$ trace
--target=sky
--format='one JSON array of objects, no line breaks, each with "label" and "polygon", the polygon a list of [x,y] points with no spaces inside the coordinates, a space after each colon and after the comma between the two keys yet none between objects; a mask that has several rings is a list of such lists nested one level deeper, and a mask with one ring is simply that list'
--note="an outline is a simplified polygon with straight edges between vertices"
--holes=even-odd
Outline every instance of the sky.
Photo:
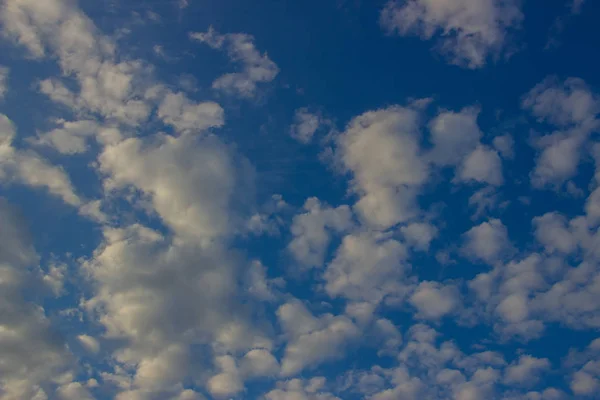
[{"label": "sky", "polygon": [[600,3],[591,0],[419,0],[0,0],[0,400],[527,400],[600,399],[600,36],[598,29]]}]

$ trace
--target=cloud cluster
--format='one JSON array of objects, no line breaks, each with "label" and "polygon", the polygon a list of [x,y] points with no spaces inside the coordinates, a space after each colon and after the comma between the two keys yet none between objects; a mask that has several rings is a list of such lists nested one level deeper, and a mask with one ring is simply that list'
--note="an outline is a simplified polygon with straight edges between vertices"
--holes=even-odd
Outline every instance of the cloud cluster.
[{"label": "cloud cluster", "polygon": [[[49,240],[28,234],[26,218],[0,198],[0,400],[44,399],[191,400],[261,398],[268,400],[525,399],[553,400],[595,394],[600,388],[600,345],[597,339],[582,350],[572,349],[561,364],[556,357],[529,350],[525,344],[558,324],[573,331],[594,332],[600,327],[600,235],[600,148],[594,144],[600,110],[598,96],[582,79],[546,79],[523,96],[520,104],[536,126],[529,142],[538,153],[532,171],[524,171],[532,190],[563,187],[579,194],[582,211],[554,210],[552,201],[523,222],[501,212],[515,203],[516,191],[506,171],[522,150],[512,133],[492,134],[480,119],[481,106],[433,109],[430,98],[358,112],[340,129],[320,111],[297,108],[287,135],[305,145],[326,128],[328,135],[313,143],[324,151],[318,157],[345,186],[345,195],[326,192],[293,195],[289,205],[281,195],[265,194],[256,169],[231,137],[217,132],[226,125],[226,109],[209,96],[224,94],[255,100],[279,74],[279,68],[248,34],[192,33],[188,37],[225,53],[240,69],[214,79],[210,93],[180,90],[162,80],[154,65],[128,55],[119,38],[103,33],[73,0],[6,0],[0,7],[1,33],[34,62],[56,63],[57,69],[35,79],[31,94],[51,103],[44,127],[21,133],[9,117],[0,113],[0,181],[10,196],[11,183],[47,191],[87,220],[78,222],[93,230],[92,244],[66,256],[43,247]],[[439,48],[452,63],[474,69],[510,52],[510,33],[523,19],[518,1],[409,0],[387,2],[379,23],[390,33],[439,38]],[[574,181],[583,162],[595,163],[595,174],[589,185]],[[0,68],[0,99],[6,95],[9,69]],[[449,193],[461,199],[455,209],[439,207]],[[565,384],[548,384],[553,371],[565,372]],[[89,239],[65,236],[71,247]],[[78,161],[84,160],[88,175],[81,179]],[[506,343],[519,343],[524,351],[513,351]],[[99,197],[89,199],[92,185]]]},{"label": "cloud cluster", "polygon": [[511,31],[519,28],[523,18],[518,1],[510,0],[412,0],[404,1],[390,0],[380,13],[380,24],[387,33],[405,36],[410,35],[415,35],[425,39],[430,39],[436,36],[440,36],[437,47],[440,52],[448,57],[450,63],[473,69],[482,68],[490,58],[498,59],[506,53],[510,47],[508,37]]},{"label": "cloud cluster", "polygon": [[211,27],[208,31],[203,33],[197,32],[190,34],[190,39],[204,43],[214,49],[226,51],[231,61],[241,64],[242,71],[223,75],[215,80],[212,85],[213,89],[244,98],[251,98],[255,97],[258,88],[258,84],[271,82],[275,79],[279,72],[278,66],[269,58],[267,54],[261,54],[257,49],[254,43],[254,37],[246,34],[220,34]]}]

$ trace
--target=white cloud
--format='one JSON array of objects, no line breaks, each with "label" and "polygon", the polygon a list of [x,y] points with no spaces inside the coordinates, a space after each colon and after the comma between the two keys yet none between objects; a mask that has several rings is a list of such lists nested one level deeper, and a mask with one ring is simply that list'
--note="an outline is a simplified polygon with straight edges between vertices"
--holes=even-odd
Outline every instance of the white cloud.
[{"label": "white cloud", "polygon": [[0,100],[1,102],[4,98],[8,90],[8,84],[9,72],[10,70],[6,67],[0,66]]},{"label": "white cloud", "polygon": [[397,297],[403,297],[407,286],[404,280],[410,266],[404,264],[407,253],[405,246],[395,240],[379,236],[373,233],[362,233],[360,234],[350,234],[344,237],[335,257],[328,266],[324,274],[326,292],[332,297],[342,297],[357,301],[367,301],[375,304],[383,300],[386,296]]},{"label": "white cloud", "polygon": [[478,125],[477,120],[480,110],[474,107],[466,107],[459,112],[447,111],[441,111],[429,124],[430,136],[430,140],[433,146],[429,157],[433,163],[443,166],[450,165],[458,165],[463,159],[476,148],[482,135],[482,133]]},{"label": "white cloud", "polygon": [[[217,241],[206,250],[192,241],[169,239],[156,232],[141,226],[131,226],[123,229],[105,228],[103,242],[84,266],[94,286],[94,296],[85,302],[85,307],[106,328],[106,337],[127,339],[122,347],[114,350],[113,356],[118,365],[136,365],[132,377],[125,375],[126,379],[133,379],[133,385],[126,390],[158,393],[187,378],[199,379],[203,369],[191,368],[191,363],[202,363],[202,355],[191,351],[191,345],[212,347],[216,352],[230,352],[247,351],[254,347],[270,348],[270,341],[254,327],[238,300],[241,290],[237,277],[241,275],[239,260]],[[224,380],[234,372],[226,371],[229,375],[214,379],[212,386],[217,393],[224,390]]]},{"label": "white cloud", "polygon": [[256,49],[253,36],[245,34],[220,34],[211,27],[206,33],[191,33],[189,38],[205,43],[215,49],[225,49],[230,59],[242,65],[242,72],[230,73],[222,76],[215,80],[212,85],[213,89],[236,95],[245,98],[255,98],[259,83],[268,83],[274,80],[279,73],[279,69],[275,63],[270,59],[266,53],[262,54]]},{"label": "white cloud", "polygon": [[511,135],[507,134],[495,137],[493,140],[493,145],[496,150],[506,159],[510,159],[514,158],[514,140]]},{"label": "white cloud", "polygon": [[[37,145],[42,145],[51,147],[63,154],[72,154],[87,152],[87,138],[96,136],[103,137],[107,135],[100,135],[101,128],[96,121],[90,120],[72,121],[58,120],[56,122],[59,127],[40,135],[31,142]],[[113,141],[117,141],[119,137],[118,131],[112,129],[113,135]],[[106,131],[110,133],[111,129]]]},{"label": "white cloud", "polygon": [[536,165],[532,175],[532,184],[538,188],[550,184],[559,185],[575,175],[582,155],[582,147],[588,139],[590,133],[600,125],[597,116],[600,111],[600,99],[597,94],[593,93],[583,80],[575,78],[570,78],[561,83],[555,78],[548,78],[536,86],[522,98],[522,107],[528,110],[541,122],[546,122],[554,125],[560,129],[550,135],[543,136],[534,140],[534,144],[541,152],[536,161]]},{"label": "white cloud", "polygon": [[253,349],[244,355],[244,356],[240,362],[240,370],[242,375],[249,377],[272,377],[277,375],[280,369],[278,361],[275,358],[267,349]]},{"label": "white cloud", "polygon": [[324,391],[325,378],[321,377],[317,377],[306,381],[295,379],[277,382],[277,387],[264,395],[266,400],[341,400],[329,392]]},{"label": "white cloud", "polygon": [[330,241],[330,237],[332,233],[341,233],[346,231],[352,227],[352,213],[349,207],[345,205],[334,208],[321,204],[317,198],[310,198],[304,203],[303,210],[307,212],[295,216],[290,229],[293,236],[294,237],[288,246],[288,250],[301,265],[308,267],[319,267],[323,266],[324,260]]},{"label": "white cloud", "polygon": [[549,369],[551,365],[548,359],[544,358],[540,359],[529,355],[522,355],[519,359],[517,363],[514,363],[506,369],[504,379],[505,384],[512,385],[516,385],[514,384],[530,387],[534,386],[538,382],[540,373]]},{"label": "white cloud", "polygon": [[68,271],[66,265],[62,264],[58,265],[52,264],[48,267],[48,271],[42,278],[43,282],[50,290],[55,297],[59,297],[64,294],[64,285]]},{"label": "white cloud", "polygon": [[290,134],[292,138],[304,144],[311,142],[313,137],[318,130],[331,124],[331,122],[323,117],[319,112],[311,112],[307,107],[295,110],[294,121],[290,128]]},{"label": "white cloud", "polygon": [[487,263],[492,264],[499,260],[510,250],[512,246],[509,241],[507,229],[501,221],[497,219],[490,219],[488,222],[484,222],[479,225],[472,228],[463,235],[465,242],[463,249],[464,253],[469,257],[476,260],[482,260]]},{"label": "white cloud", "polygon": [[596,378],[592,375],[584,371],[577,371],[573,376],[570,386],[571,390],[577,395],[592,395],[600,390],[600,380]]},{"label": "white cloud", "polygon": [[41,90],[54,100],[65,103],[79,113],[89,113],[128,124],[135,125],[147,119],[151,110],[145,99],[145,92],[153,83],[148,77],[151,71],[140,61],[130,61],[116,62],[115,43],[107,37],[99,34],[92,21],[76,7],[74,3],[60,0],[50,0],[42,2],[31,0],[10,0],[0,11],[0,19],[3,23],[3,33],[25,47],[33,57],[55,56],[63,72],[65,81],[74,80],[74,92],[57,79],[42,81]]},{"label": "white cloud", "polygon": [[458,178],[463,181],[473,181],[497,186],[502,185],[504,180],[502,170],[502,162],[497,152],[484,146],[478,146],[474,151],[465,158],[459,169]]},{"label": "white cloud", "polygon": [[581,125],[592,122],[600,111],[600,100],[596,94],[592,93],[590,89],[583,80],[576,78],[570,78],[561,83],[555,78],[547,78],[536,86],[523,97],[522,102],[522,107],[531,111],[532,115],[542,121],[546,121],[561,127],[572,125]]},{"label": "white cloud", "polygon": [[346,171],[353,173],[353,189],[361,197],[354,207],[366,222],[375,227],[384,229],[415,216],[417,212],[415,197],[419,188],[428,178],[428,165],[421,157],[418,139],[419,127],[419,113],[411,108],[391,107],[387,109],[367,112],[353,119],[349,124],[345,132],[337,138],[337,155]]},{"label": "white cloud", "polygon": [[428,223],[417,222],[407,225],[401,227],[400,230],[406,241],[409,245],[420,251],[428,251],[430,244],[434,238],[438,235],[438,231],[436,227]]},{"label": "white cloud", "polygon": [[13,143],[16,133],[14,125],[10,119],[4,115],[0,113],[0,180],[8,183],[15,181],[34,187],[39,187],[47,189],[50,193],[60,198],[66,203],[75,206],[81,205],[82,201],[75,192],[70,180],[63,169],[50,164],[50,163],[31,150],[19,150],[13,147]]},{"label": "white cloud", "polygon": [[210,102],[205,102],[197,104],[193,103],[182,93],[167,93],[160,104],[157,115],[167,124],[173,126],[179,133],[194,132],[201,132],[212,127],[221,127],[224,123],[224,111],[218,103]]},{"label": "white cloud", "polygon": [[346,316],[335,316],[331,314],[326,314],[316,318],[298,301],[292,301],[281,306],[277,312],[278,318],[288,338],[284,356],[281,365],[281,375],[286,376],[294,376],[306,368],[313,368],[324,362],[344,357],[346,346],[360,336],[360,330]]},{"label": "white cloud", "polygon": [[235,193],[243,193],[249,202],[252,198],[252,168],[242,157],[234,157],[231,150],[214,136],[185,136],[175,137],[157,133],[154,138],[131,138],[114,145],[107,146],[99,157],[100,170],[108,176],[105,185],[108,189],[125,187],[132,184],[150,198],[154,208],[163,221],[180,235],[205,242],[231,234],[241,222],[235,220],[235,214],[230,212],[230,208],[235,206],[239,198]]},{"label": "white cloud", "polygon": [[427,40],[439,34],[438,51],[447,56],[450,63],[474,69],[483,67],[489,58],[496,59],[508,54],[509,42],[509,36],[512,30],[518,29],[523,18],[518,1],[510,0],[506,1],[488,0],[410,0],[402,2],[392,0],[387,3],[380,15],[380,24],[387,33],[405,36],[415,35]]},{"label": "white cloud", "polygon": [[561,215],[557,213],[547,213],[542,216],[534,218],[532,222],[535,228],[535,236],[538,242],[544,246],[546,251],[550,253],[557,251],[568,254],[574,251],[577,247],[577,241],[573,234],[568,227],[566,219]]},{"label": "white cloud", "polygon": [[544,146],[542,151],[536,161],[536,165],[532,175],[532,184],[537,187],[541,187],[549,183],[559,184],[574,176],[577,171],[581,156],[581,147],[585,139],[579,136],[571,137],[562,137],[553,135],[553,141]]},{"label": "white cloud", "polygon": [[444,316],[453,312],[460,304],[459,290],[456,287],[448,285],[445,286],[436,282],[421,282],[409,299],[410,303],[417,309],[418,313],[416,316],[426,319],[436,320]]}]

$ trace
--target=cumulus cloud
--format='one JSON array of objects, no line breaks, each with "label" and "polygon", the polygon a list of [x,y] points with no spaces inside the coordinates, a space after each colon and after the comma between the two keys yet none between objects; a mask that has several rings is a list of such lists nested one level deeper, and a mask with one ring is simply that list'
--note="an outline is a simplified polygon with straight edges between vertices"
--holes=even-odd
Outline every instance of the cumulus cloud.
[{"label": "cumulus cloud", "polygon": [[306,144],[312,141],[314,135],[322,128],[331,125],[330,121],[322,116],[320,112],[313,112],[305,107],[296,110],[293,123],[290,128],[290,136],[301,143]]},{"label": "cumulus cloud", "polygon": [[[443,330],[454,315],[459,324],[477,323],[490,330],[493,338],[525,341],[540,335],[548,324],[557,323],[568,329],[591,330],[600,327],[599,215],[600,191],[593,181],[581,216],[551,212],[533,218],[533,239],[516,257],[505,225],[486,214],[502,206],[503,160],[515,157],[515,144],[510,135],[485,137],[478,124],[479,107],[439,110],[425,123],[427,99],[371,111],[353,117],[343,131],[328,135],[335,172],[348,175],[348,203],[331,206],[312,196],[294,216],[279,196],[273,196],[266,207],[255,207],[255,170],[235,146],[211,131],[225,124],[225,109],[179,82],[188,95],[158,80],[163,71],[129,56],[117,38],[103,34],[72,1],[6,0],[0,8],[3,35],[25,49],[31,58],[57,63],[56,74],[34,82],[33,88],[56,104],[62,118],[48,114],[45,127],[20,138],[8,117],[0,117],[0,181],[42,188],[100,224],[94,250],[81,256],[54,254],[53,248],[38,256],[17,212],[0,199],[0,396],[5,399],[91,399],[98,393],[120,400],[194,400],[235,398],[260,392],[266,400],[335,400],[358,397],[379,400],[452,398],[458,400],[493,398],[543,400],[594,395],[600,384],[597,341],[579,354],[573,350],[564,366],[552,366],[549,359],[489,351],[485,336],[468,348]],[[431,38],[440,33],[440,48],[454,63],[475,69],[509,51],[508,31],[518,27],[521,17],[517,2],[412,0],[388,3],[381,20],[387,30]],[[531,142],[540,153],[531,179],[556,184],[574,177],[597,123],[598,98],[581,80],[544,81],[524,97],[521,104],[545,127],[552,124],[552,135],[534,135]],[[213,81],[215,91],[255,99],[280,70],[247,34],[220,34],[212,29],[190,37],[227,54],[240,68]],[[467,197],[485,220],[462,235],[438,237],[446,223],[421,209],[430,200],[428,178],[446,167],[454,171],[454,181],[479,184]],[[430,249],[435,255],[438,239],[460,249],[465,261],[489,263],[463,290],[462,281],[433,281],[427,266]],[[104,198],[90,201],[84,198],[92,186],[74,188],[65,170],[47,160],[71,155],[84,158],[100,177]],[[289,134],[306,144],[321,130],[333,126],[321,113],[299,108]],[[279,276],[282,247],[298,264],[312,269],[310,286]],[[333,363],[335,368],[351,365],[332,385],[323,377],[307,378],[308,371],[325,370]],[[566,375],[569,394],[548,386],[546,373],[555,368]],[[66,339],[57,333],[53,322],[73,315],[82,319],[67,323]],[[253,241],[266,232],[264,254]],[[35,232],[35,242],[49,243],[42,229]],[[47,302],[57,309],[45,309],[45,295],[63,298]],[[356,363],[355,350],[373,353]],[[77,279],[85,279],[74,294],[69,291]],[[404,320],[395,319],[396,313],[412,313]],[[292,297],[301,294],[308,298],[305,304]]]},{"label": "cumulus cloud", "polygon": [[268,83],[274,80],[279,72],[278,66],[269,58],[267,54],[261,54],[257,49],[254,43],[254,36],[239,33],[235,34],[220,34],[211,27],[207,32],[202,33],[196,32],[190,34],[190,39],[204,43],[214,49],[222,49],[226,51],[231,61],[241,64],[242,68],[241,72],[232,73],[226,74],[216,79],[212,85],[213,89],[245,98],[252,98],[256,96],[258,84]]},{"label": "cumulus cloud", "polygon": [[549,369],[551,365],[548,359],[544,358],[540,359],[529,355],[524,355],[519,358],[518,362],[514,363],[505,370],[504,383],[511,385],[515,384],[528,386],[530,387],[535,385],[539,379],[540,372]]},{"label": "cumulus cloud", "polygon": [[514,158],[514,140],[511,135],[507,134],[495,137],[493,140],[493,145],[495,149],[499,152],[501,156],[507,159],[511,159]]},{"label": "cumulus cloud", "polygon": [[86,152],[88,148],[87,141],[89,137],[97,137],[108,142],[115,142],[119,140],[120,135],[117,129],[103,129],[96,121],[90,120],[73,121],[59,120],[56,121],[57,127],[47,132],[40,134],[37,138],[32,140],[33,144],[51,147],[60,153],[65,154],[74,154]]},{"label": "cumulus cloud", "polygon": [[429,171],[428,164],[422,159],[418,141],[419,125],[419,112],[413,109],[398,107],[384,109],[365,113],[353,119],[345,130],[337,139],[337,154],[346,171],[353,174],[353,189],[360,197],[354,208],[367,223],[379,228],[387,228],[415,216],[417,212],[415,198],[420,186],[427,180]]},{"label": "cumulus cloud", "polygon": [[543,136],[534,141],[534,145],[540,150],[532,176],[533,185],[539,187],[550,184],[559,185],[575,175],[582,155],[582,147],[587,140],[590,133],[598,127],[597,115],[600,111],[600,101],[598,95],[592,92],[583,80],[571,77],[563,82],[551,77],[538,84],[522,98],[522,107],[530,111],[533,116],[539,121],[554,125],[558,130],[549,135]]},{"label": "cumulus cloud", "polygon": [[404,263],[407,253],[405,246],[398,241],[371,233],[364,233],[360,234],[350,234],[344,237],[336,253],[335,257],[328,266],[324,274],[326,292],[333,297],[343,297],[347,299],[358,301],[367,301],[375,304],[381,301],[387,296],[394,298],[404,297],[407,285],[404,279],[410,267]]},{"label": "cumulus cloud", "polygon": [[510,33],[519,28],[523,18],[518,1],[476,0],[415,0],[401,1],[390,0],[380,13],[380,25],[389,34],[397,34],[403,36],[418,36],[425,40],[431,39],[435,36],[440,36],[437,50],[448,57],[450,63],[473,69],[480,68],[486,64],[489,58],[497,59],[508,54],[510,49]]},{"label": "cumulus cloud", "polygon": [[341,358],[345,355],[345,350],[349,343],[359,338],[360,332],[350,319],[344,316],[335,316],[331,314],[325,314],[318,317],[313,316],[300,301],[293,301],[280,306],[276,313],[288,339],[281,365],[281,375],[286,376],[294,375],[306,368],[314,368],[324,362]]},{"label": "cumulus cloud", "polygon": [[304,203],[303,210],[307,212],[295,216],[290,229],[293,236],[292,240],[288,246],[288,250],[297,261],[302,265],[308,267],[320,267],[323,265],[325,256],[330,242],[330,237],[332,233],[342,233],[352,227],[352,213],[349,207],[345,205],[334,208],[324,205],[316,198],[310,198]]},{"label": "cumulus cloud", "polygon": [[473,181],[497,186],[502,184],[504,180],[503,177],[501,160],[497,152],[484,146],[479,146],[471,153],[466,157],[459,169],[458,178],[463,181]]},{"label": "cumulus cloud", "polygon": [[224,122],[224,111],[219,104],[212,102],[194,103],[187,98],[183,93],[167,93],[161,102],[158,109],[158,115],[166,124],[170,125],[180,133],[193,132],[201,132],[209,128],[222,126]]},{"label": "cumulus cloud", "polygon": [[[214,346],[215,351],[246,351],[255,347],[270,348],[270,341],[255,328],[237,300],[238,286],[237,276],[240,266],[236,257],[217,244],[205,249],[191,241],[172,241],[159,233],[139,225],[124,228],[107,228],[104,232],[104,241],[85,266],[95,288],[95,295],[85,303],[86,309],[96,315],[106,330],[107,338],[126,338],[130,344],[114,354],[115,360],[126,365],[138,365],[133,375],[133,386],[127,389],[159,393],[177,383],[193,372],[189,364],[200,360],[191,359],[190,345]],[[223,361],[221,367],[226,375],[216,378],[211,385],[216,393],[224,393],[226,383],[233,379],[233,388],[239,388],[241,383],[230,367],[231,361]]]},{"label": "cumulus cloud", "polygon": [[213,136],[188,136],[174,137],[158,133],[155,137],[149,139],[131,138],[105,148],[99,157],[100,171],[106,174],[105,185],[107,189],[117,189],[132,185],[150,198],[157,213],[171,228],[181,235],[205,242],[228,235],[241,223],[230,211],[230,207],[234,208],[239,198],[233,194],[244,192],[250,202],[252,187],[252,169],[243,158],[235,158],[231,149]]},{"label": "cumulus cloud", "polygon": [[60,198],[66,203],[73,206],[78,206],[82,204],[82,201],[75,191],[69,178],[66,173],[62,168],[52,165],[36,153],[30,150],[18,150],[13,145],[13,141],[16,135],[16,129],[13,123],[7,116],[0,114],[0,181],[7,183],[15,181],[30,186],[43,188],[47,190],[52,194]]},{"label": "cumulus cloud", "polygon": [[410,303],[416,308],[418,312],[417,316],[426,319],[436,320],[454,311],[460,305],[459,292],[456,287],[449,285],[445,286],[435,282],[421,282],[409,299]]},{"label": "cumulus cloud", "polygon": [[434,226],[428,223],[417,222],[400,227],[400,230],[407,243],[416,249],[422,251],[428,251],[431,242],[435,239],[438,234],[438,229]]},{"label": "cumulus cloud", "polygon": [[511,246],[508,236],[507,230],[503,223],[497,219],[492,219],[487,222],[484,222],[472,228],[464,234],[465,243],[463,249],[464,254],[473,259],[485,261],[487,263],[492,264],[497,261],[510,250]]},{"label": "cumulus cloud", "polygon": [[[64,75],[64,79],[50,78],[40,82],[40,90],[53,100],[69,107],[78,113],[88,114],[114,120],[130,125],[135,125],[147,119],[151,108],[147,101],[146,91],[153,85],[148,67],[139,61],[117,61],[115,52],[116,46],[111,39],[99,33],[94,24],[74,3],[60,0],[50,0],[46,2],[11,0],[0,10],[0,19],[3,23],[4,34],[26,48],[32,57],[41,58],[48,56],[55,56]],[[67,86],[65,82],[75,84]]]},{"label": "cumulus cloud", "polygon": [[480,110],[478,108],[468,107],[458,112],[448,111],[441,111],[429,124],[430,138],[433,148],[430,153],[430,157],[433,163],[443,166],[452,165],[458,165],[463,159],[467,155],[476,148],[482,135],[483,135],[478,125],[477,120]]}]

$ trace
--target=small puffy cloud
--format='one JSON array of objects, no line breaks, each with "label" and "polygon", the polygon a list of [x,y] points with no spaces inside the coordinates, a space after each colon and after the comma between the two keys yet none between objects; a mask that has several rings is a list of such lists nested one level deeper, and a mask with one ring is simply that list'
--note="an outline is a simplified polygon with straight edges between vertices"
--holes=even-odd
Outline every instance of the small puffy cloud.
[{"label": "small puffy cloud", "polygon": [[485,146],[478,146],[474,151],[465,158],[459,170],[457,179],[464,181],[473,181],[498,186],[502,184],[504,180],[502,170],[502,162],[497,152]]},{"label": "small puffy cloud", "polygon": [[400,230],[406,242],[411,246],[420,251],[428,251],[430,244],[434,238],[438,235],[438,231],[436,227],[428,223],[413,223],[402,227],[401,226]]},{"label": "small puffy cloud", "polygon": [[197,32],[189,34],[191,39],[204,43],[214,49],[222,49],[226,50],[231,61],[241,64],[242,68],[241,72],[232,73],[226,74],[216,79],[212,85],[213,89],[236,95],[245,98],[254,98],[258,88],[258,84],[271,82],[275,79],[279,72],[278,66],[269,58],[267,54],[261,54],[257,49],[254,42],[254,37],[250,35],[241,33],[235,34],[220,34],[211,27],[207,32],[201,33]]},{"label": "small puffy cloud", "polygon": [[157,116],[167,124],[172,126],[178,133],[197,132],[201,132],[209,128],[222,126],[224,123],[224,111],[219,104],[212,102],[195,103],[190,100],[182,93],[167,93],[159,105]]},{"label": "small puffy cloud", "polygon": [[465,242],[462,250],[467,257],[477,260],[482,260],[489,264],[492,264],[501,259],[512,247],[508,237],[507,229],[501,221],[497,219],[490,219],[490,220],[472,228],[463,235]]},{"label": "small puffy cloud", "polygon": [[495,149],[499,152],[501,156],[507,159],[511,159],[514,158],[514,140],[510,134],[506,134],[504,135],[495,137],[492,142]]},{"label": "small puffy cloud", "polygon": [[324,205],[316,198],[309,198],[305,203],[303,208],[306,212],[295,216],[290,229],[293,237],[292,241],[288,244],[288,250],[296,260],[302,265],[308,267],[322,267],[325,257],[330,241],[330,236],[334,233],[341,233],[346,231],[353,226],[352,217],[352,212],[349,207],[345,205],[334,208]]},{"label": "small puffy cloud", "polygon": [[536,158],[536,164],[531,176],[532,184],[536,187],[542,187],[548,184],[560,184],[575,175],[581,158],[581,147],[585,139],[580,136],[575,136],[553,135],[542,148],[540,155]]},{"label": "small puffy cloud", "polygon": [[583,80],[576,78],[570,78],[560,83],[556,78],[550,78],[546,79],[537,85],[522,98],[522,107],[528,110],[537,118],[541,121],[545,121],[561,127],[584,124],[593,121],[600,110],[600,98],[594,93],[591,90]]},{"label": "small puffy cloud", "polygon": [[82,201],[76,193],[67,174],[62,168],[52,165],[46,160],[42,158],[36,153],[30,150],[19,150],[13,147],[13,140],[16,134],[15,126],[9,118],[0,113],[0,182],[4,182],[8,183],[15,181],[29,186],[44,188],[54,195],[61,198],[66,203],[73,206],[80,206]]},{"label": "small puffy cloud", "polygon": [[421,282],[409,299],[410,303],[416,308],[418,312],[417,316],[425,319],[436,320],[446,315],[451,313],[459,306],[460,302],[459,292],[457,288],[453,286],[447,286],[434,282]]},{"label": "small puffy cloud", "polygon": [[600,379],[596,378],[591,374],[584,371],[577,371],[573,376],[570,385],[570,387],[574,394],[579,395],[592,395],[596,393],[600,390]]},{"label": "small puffy cloud", "polygon": [[240,362],[240,373],[246,377],[272,377],[277,375],[279,371],[279,363],[271,353],[265,349],[253,349],[244,355]]},{"label": "small puffy cloud", "polygon": [[463,159],[476,148],[482,135],[482,133],[478,125],[477,120],[479,113],[479,109],[474,107],[466,107],[459,112],[447,111],[441,111],[429,124],[430,138],[433,148],[429,155],[430,160],[435,164],[443,166],[452,165],[458,165]]},{"label": "small puffy cloud", "polygon": [[550,184],[559,185],[575,175],[582,155],[582,148],[588,139],[589,134],[600,125],[597,116],[600,112],[600,97],[590,89],[583,80],[576,78],[570,78],[562,82],[551,77],[538,84],[522,98],[522,107],[527,110],[541,122],[549,123],[561,129],[549,135],[543,136],[534,140],[534,146],[540,150],[532,176],[532,184],[538,188]]},{"label": "small puffy cloud", "polygon": [[293,123],[290,128],[290,136],[299,142],[305,144],[310,143],[316,132],[322,128],[331,124],[331,122],[323,117],[320,112],[311,112],[307,107],[296,109]]},{"label": "small puffy cloud", "polygon": [[[50,146],[62,154],[73,154],[82,153],[87,150],[87,138],[97,136],[101,139],[101,129],[104,133],[104,139],[112,130],[103,130],[96,121],[90,120],[72,121],[58,120],[56,123],[58,127],[40,135],[31,141],[36,145]],[[114,141],[118,140],[119,136],[118,131],[112,131]]]},{"label": "small puffy cloud", "polygon": [[352,188],[360,197],[359,201],[355,204],[355,208],[362,218],[372,226],[384,229],[413,217],[417,212],[416,202],[415,198],[419,188],[428,178],[428,165],[421,156],[418,138],[419,126],[419,113],[414,109],[398,107],[384,109],[365,113],[353,119],[345,131],[337,137],[337,154],[345,170],[353,175]]},{"label": "small puffy cloud", "polygon": [[437,50],[448,57],[450,63],[474,69],[483,67],[489,58],[497,59],[508,53],[509,42],[508,38],[511,32],[519,27],[523,17],[519,2],[514,0],[503,1],[487,0],[410,0],[401,2],[394,0],[390,0],[380,14],[380,24],[387,33],[404,36],[415,35],[427,41],[437,35],[440,37]]},{"label": "small puffy cloud", "polygon": [[335,316],[331,314],[326,314],[316,318],[298,301],[292,301],[281,306],[277,311],[277,315],[288,339],[283,359],[281,363],[281,375],[286,376],[294,376],[306,368],[314,368],[324,362],[344,357],[346,348],[349,343],[359,337],[360,331],[351,320],[344,316]]},{"label": "small puffy cloud", "polygon": [[565,217],[557,213],[547,213],[542,216],[534,218],[532,222],[535,228],[535,236],[538,242],[543,245],[545,249],[548,253],[552,253],[556,251],[567,254],[573,252],[577,247],[577,242],[576,238],[569,228]]},{"label": "small puffy cloud", "polygon": [[541,373],[549,369],[551,365],[548,359],[544,358],[540,359],[529,355],[524,355],[519,358],[518,363],[513,363],[506,369],[504,377],[504,383],[508,385],[516,385],[530,387],[535,385],[538,381]]},{"label": "small puffy cloud", "polygon": [[324,275],[326,292],[332,297],[343,297],[351,300],[378,303],[387,296],[402,297],[406,288],[404,279],[409,267],[403,263],[407,254],[405,246],[395,240],[378,236],[372,233],[364,233],[360,234],[350,234],[344,237],[335,257],[327,267]]}]

